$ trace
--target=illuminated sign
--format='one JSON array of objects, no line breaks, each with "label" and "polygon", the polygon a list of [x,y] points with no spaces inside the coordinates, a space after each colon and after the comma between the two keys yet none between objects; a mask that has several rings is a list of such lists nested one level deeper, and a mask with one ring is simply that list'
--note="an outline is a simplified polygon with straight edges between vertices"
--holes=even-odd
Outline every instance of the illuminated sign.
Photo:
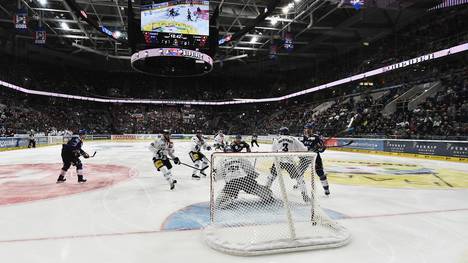
[{"label": "illuminated sign", "polygon": [[[468,43],[466,43],[429,54],[377,69],[324,84],[298,92],[279,97],[256,99],[239,99],[228,101],[198,101],[168,100],[154,100],[132,99],[107,99],[72,95],[34,90],[23,88],[0,80],[0,85],[10,89],[29,94],[63,98],[97,102],[110,103],[137,104],[151,104],[196,105],[210,105],[215,106],[239,104],[259,103],[268,102],[275,102],[312,93],[316,91],[330,88],[381,74],[408,66],[427,61],[444,57],[458,53],[464,52],[468,50]],[[176,51],[156,51],[159,49],[152,49],[152,55],[153,52],[161,54],[181,54],[197,56],[198,55]],[[149,54],[143,51],[133,55],[131,59],[133,60],[135,55],[142,53]]]}]

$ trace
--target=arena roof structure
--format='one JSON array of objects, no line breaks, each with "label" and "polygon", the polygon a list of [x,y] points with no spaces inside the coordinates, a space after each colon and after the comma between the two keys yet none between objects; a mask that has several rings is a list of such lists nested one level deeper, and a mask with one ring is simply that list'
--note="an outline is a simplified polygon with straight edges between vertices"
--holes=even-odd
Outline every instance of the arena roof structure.
[{"label": "arena roof structure", "polygon": [[[210,12],[218,14],[216,22],[220,40],[225,39],[231,40],[220,45],[215,61],[241,61],[243,65],[255,65],[260,62],[264,63],[270,52],[272,43],[278,40],[283,41],[287,33],[293,40],[294,49],[288,52],[280,47],[276,53],[283,64],[296,67],[304,66],[318,59],[325,59],[340,52],[345,52],[383,37],[423,15],[428,9],[441,3],[443,1],[429,0],[420,1],[412,0],[393,0],[359,1],[364,4],[359,9],[352,5],[357,1],[341,0],[210,0]],[[19,7],[27,9],[32,24],[42,23],[46,30],[48,38],[46,48],[65,53],[70,57],[103,56],[109,59],[119,59],[128,60],[131,55],[131,48],[125,43],[128,36],[128,0],[19,0],[18,0],[16,1],[1,1],[0,6],[0,37],[14,33],[13,18]],[[100,31],[78,16],[73,11],[70,1],[86,13],[86,16],[95,21],[101,29]],[[27,34],[14,34],[18,41],[29,41],[32,37],[32,27]],[[132,0],[133,12],[138,20],[140,5],[138,0]],[[269,15],[259,21],[259,16],[268,11]],[[274,10],[267,9],[274,5]]]}]

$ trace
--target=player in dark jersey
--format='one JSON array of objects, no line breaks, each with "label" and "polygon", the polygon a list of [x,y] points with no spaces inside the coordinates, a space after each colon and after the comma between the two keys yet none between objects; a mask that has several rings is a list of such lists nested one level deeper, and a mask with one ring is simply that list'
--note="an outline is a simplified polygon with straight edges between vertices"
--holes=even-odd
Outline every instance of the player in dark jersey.
[{"label": "player in dark jersey", "polygon": [[250,146],[246,142],[242,140],[242,136],[240,135],[236,135],[235,139],[230,145],[233,152],[240,152],[244,149],[246,149],[247,152],[251,152]]},{"label": "player in dark jersey", "polygon": [[91,157],[82,149],[83,141],[85,137],[85,132],[80,130],[79,136],[75,136],[70,139],[67,144],[63,144],[61,154],[63,162],[63,167],[62,167],[60,175],[57,180],[57,183],[62,183],[66,181],[65,176],[67,172],[71,165],[76,166],[77,173],[78,177],[78,182],[83,183],[87,181],[83,176],[83,166],[79,158],[82,156],[85,158]]},{"label": "player in dark jersey", "polygon": [[258,140],[257,142],[258,137],[255,133],[252,135],[251,142],[251,146],[253,149],[254,144],[258,147],[259,147]]},{"label": "player in dark jersey", "polygon": [[[311,123],[307,123],[304,127],[304,133],[303,137],[302,142],[309,150],[317,153],[315,164],[315,172],[319,177],[323,187],[326,195],[330,194],[328,181],[323,168],[323,162],[320,153],[324,152],[326,148],[325,144],[321,135],[314,133],[315,124]],[[310,160],[306,160],[304,159],[305,165],[301,165],[300,167],[304,167],[302,173],[304,173],[310,163]]]},{"label": "player in dark jersey", "polygon": [[192,18],[192,14],[190,10],[191,9],[187,9],[187,21],[193,21]]}]

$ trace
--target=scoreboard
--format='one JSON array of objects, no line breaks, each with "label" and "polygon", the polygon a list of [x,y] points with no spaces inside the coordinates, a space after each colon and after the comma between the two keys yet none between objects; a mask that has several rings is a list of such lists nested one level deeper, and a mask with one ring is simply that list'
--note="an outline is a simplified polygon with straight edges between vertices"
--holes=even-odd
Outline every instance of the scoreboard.
[{"label": "scoreboard", "polygon": [[176,47],[188,49],[199,50],[208,49],[209,45],[208,36],[194,35],[190,35],[174,33],[150,32],[143,32],[144,36],[145,42],[148,47]]},{"label": "scoreboard", "polygon": [[181,48],[197,50],[209,49],[209,1],[199,0],[174,0],[170,1],[146,0],[141,0],[141,31],[143,32],[145,43],[148,48]]}]

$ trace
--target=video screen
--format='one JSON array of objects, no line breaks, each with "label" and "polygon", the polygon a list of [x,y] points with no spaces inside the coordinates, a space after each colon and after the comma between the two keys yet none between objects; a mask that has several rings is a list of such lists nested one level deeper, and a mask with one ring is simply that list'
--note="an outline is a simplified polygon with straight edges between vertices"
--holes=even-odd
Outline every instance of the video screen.
[{"label": "video screen", "polygon": [[146,32],[171,33],[193,35],[209,36],[209,1],[193,0],[156,1],[152,1],[142,0],[141,7],[141,31]]}]

